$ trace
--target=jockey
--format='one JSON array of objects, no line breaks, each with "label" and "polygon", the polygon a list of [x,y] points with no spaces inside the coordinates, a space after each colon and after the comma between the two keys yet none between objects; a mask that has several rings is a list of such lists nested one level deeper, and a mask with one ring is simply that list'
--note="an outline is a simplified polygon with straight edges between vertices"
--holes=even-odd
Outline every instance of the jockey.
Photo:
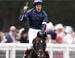
[{"label": "jockey", "polygon": [[28,10],[25,12],[24,13],[21,17],[21,21],[26,21],[26,19],[29,23],[29,28],[28,35],[29,43],[32,43],[33,39],[37,36],[37,32],[41,31],[39,32],[42,34],[46,33],[45,32],[47,19],[47,15],[45,11],[42,9],[43,3],[43,1],[41,0],[34,0],[33,4],[33,8],[30,10]]}]

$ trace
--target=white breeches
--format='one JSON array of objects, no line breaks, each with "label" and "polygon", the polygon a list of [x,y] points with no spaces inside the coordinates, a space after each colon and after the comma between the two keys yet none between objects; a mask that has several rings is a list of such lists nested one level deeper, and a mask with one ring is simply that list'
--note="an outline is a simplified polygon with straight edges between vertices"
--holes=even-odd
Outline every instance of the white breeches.
[{"label": "white breeches", "polygon": [[28,35],[29,43],[32,43],[33,39],[37,36],[37,34],[40,30],[39,29],[35,29],[29,28]]}]

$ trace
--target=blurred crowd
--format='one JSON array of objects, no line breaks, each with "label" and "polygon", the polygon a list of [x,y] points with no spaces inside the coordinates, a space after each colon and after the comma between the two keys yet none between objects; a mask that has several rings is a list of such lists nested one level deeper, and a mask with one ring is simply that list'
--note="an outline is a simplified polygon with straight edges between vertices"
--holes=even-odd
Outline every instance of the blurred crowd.
[{"label": "blurred crowd", "polygon": [[23,28],[19,29],[21,30],[16,30],[18,29],[14,26],[10,26],[9,31],[10,32],[7,32],[3,33],[5,32],[0,32],[0,42],[3,43],[29,43],[28,38],[27,39],[28,35],[28,30],[26,30]]},{"label": "blurred crowd", "polygon": [[[48,43],[52,44],[50,43],[55,44],[75,44],[75,33],[72,27],[73,26],[63,26],[63,24],[58,24],[54,25],[52,22],[48,22],[50,23],[47,23],[46,31],[47,35],[46,43]],[[9,31],[10,32],[0,32],[0,43],[29,43],[28,36],[28,30],[23,28],[22,27],[19,31],[15,26],[10,26]]]},{"label": "blurred crowd", "polygon": [[48,36],[47,35],[48,39],[47,37],[47,43],[51,43],[60,44],[75,44],[75,33],[72,27],[73,26],[63,26],[63,24],[59,24],[53,25],[52,21],[51,23],[50,21],[47,25],[46,31]]}]

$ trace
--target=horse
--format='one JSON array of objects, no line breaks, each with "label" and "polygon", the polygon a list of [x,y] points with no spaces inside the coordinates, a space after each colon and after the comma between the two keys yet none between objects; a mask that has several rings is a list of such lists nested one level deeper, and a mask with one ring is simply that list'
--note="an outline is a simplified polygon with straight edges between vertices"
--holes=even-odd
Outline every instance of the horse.
[{"label": "horse", "polygon": [[24,55],[24,58],[49,58],[48,52],[47,54],[45,51],[46,47],[46,42],[45,41],[47,36],[46,33],[42,34],[41,35],[38,31],[37,37],[33,40],[32,44],[33,42],[33,46],[31,50],[27,50]]}]

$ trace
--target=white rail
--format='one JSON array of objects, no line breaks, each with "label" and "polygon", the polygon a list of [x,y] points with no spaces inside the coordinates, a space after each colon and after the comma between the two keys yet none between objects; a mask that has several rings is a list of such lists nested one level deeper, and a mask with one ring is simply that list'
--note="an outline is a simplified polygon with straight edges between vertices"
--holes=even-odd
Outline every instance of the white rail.
[{"label": "white rail", "polygon": [[[62,58],[75,58],[75,55],[70,55],[71,54],[70,51],[74,52],[72,54],[74,54],[75,51],[75,45],[64,45],[64,44],[59,45],[59,44],[47,44],[47,49],[45,49],[49,51],[50,58],[56,58],[57,56],[53,56],[57,54],[59,54],[60,57],[59,58],[61,58],[60,54],[62,54],[63,56]],[[32,44],[20,44],[20,43],[2,43],[0,44],[0,51],[5,51],[6,52],[6,57],[5,58],[16,58],[16,50],[23,51],[28,48],[29,49],[32,46]],[[56,54],[54,53],[56,51]],[[63,52],[61,53],[61,52]],[[60,54],[59,53],[60,53]],[[63,54],[62,54],[63,53]],[[1,58],[1,57],[0,58]]]}]

